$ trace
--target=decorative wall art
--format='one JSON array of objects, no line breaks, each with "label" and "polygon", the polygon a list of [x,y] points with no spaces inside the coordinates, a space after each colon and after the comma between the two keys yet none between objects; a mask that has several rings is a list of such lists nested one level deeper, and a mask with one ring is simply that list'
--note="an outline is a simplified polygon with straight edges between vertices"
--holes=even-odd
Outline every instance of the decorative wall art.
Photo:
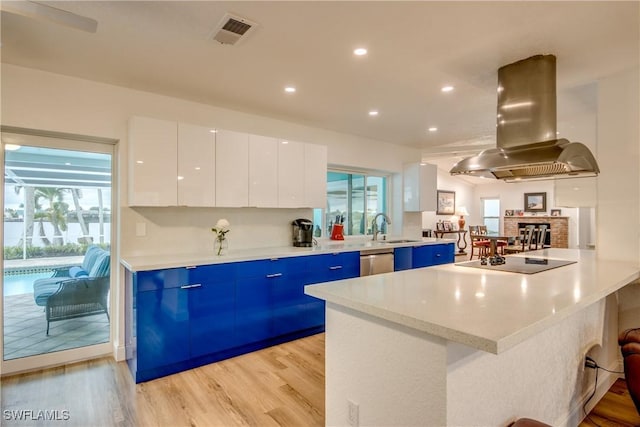
[{"label": "decorative wall art", "polygon": [[437,208],[436,215],[455,215],[455,191],[449,191],[437,190]]},{"label": "decorative wall art", "polygon": [[546,192],[539,193],[524,193],[524,212],[546,212]]}]

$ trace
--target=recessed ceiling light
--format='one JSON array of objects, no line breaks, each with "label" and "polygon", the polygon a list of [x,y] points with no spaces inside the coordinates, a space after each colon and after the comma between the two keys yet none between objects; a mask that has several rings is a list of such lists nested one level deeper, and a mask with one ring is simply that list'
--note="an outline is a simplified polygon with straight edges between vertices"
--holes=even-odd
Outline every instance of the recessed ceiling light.
[{"label": "recessed ceiling light", "polygon": [[365,48],[357,48],[352,52],[357,56],[363,56],[367,54],[367,49]]},{"label": "recessed ceiling light", "polygon": [[454,90],[454,87],[450,85],[445,85],[447,86],[443,86],[441,89],[442,92],[450,92]]},{"label": "recessed ceiling light", "polygon": [[439,129],[436,127],[429,127],[428,130],[430,132],[435,132]]},{"label": "recessed ceiling light", "polygon": [[208,132],[213,133],[217,133],[217,129],[212,129]]},{"label": "recessed ceiling light", "polygon": [[376,110],[372,110],[368,112],[369,116],[376,116],[380,113]]},{"label": "recessed ceiling light", "polygon": [[284,88],[285,92],[290,93],[294,93],[296,92],[296,88],[292,86],[288,86]]},{"label": "recessed ceiling light", "polygon": [[288,144],[288,141],[284,140],[280,142],[282,143],[280,144]]},{"label": "recessed ceiling light", "polygon": [[136,163],[138,164],[142,164],[145,162],[141,160],[137,160]]}]

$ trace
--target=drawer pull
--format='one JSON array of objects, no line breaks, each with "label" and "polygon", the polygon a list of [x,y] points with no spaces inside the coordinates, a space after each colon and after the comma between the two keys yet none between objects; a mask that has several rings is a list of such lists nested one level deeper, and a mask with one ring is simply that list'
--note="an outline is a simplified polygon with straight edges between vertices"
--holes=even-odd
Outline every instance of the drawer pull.
[{"label": "drawer pull", "polygon": [[342,265],[338,265],[340,266],[332,266],[328,268],[331,270],[337,270],[342,269]]},{"label": "drawer pull", "polygon": [[275,273],[273,274],[267,274],[266,277],[269,278],[274,278],[282,276],[282,273]]},{"label": "drawer pull", "polygon": [[193,284],[189,285],[184,285],[179,288],[184,289],[198,288],[202,286],[202,284]]},{"label": "drawer pull", "polygon": [[196,266],[187,266],[184,268],[189,269],[195,269],[198,267]]},{"label": "drawer pull", "polygon": [[441,257],[441,254],[437,253],[439,254],[436,254],[436,257]]}]

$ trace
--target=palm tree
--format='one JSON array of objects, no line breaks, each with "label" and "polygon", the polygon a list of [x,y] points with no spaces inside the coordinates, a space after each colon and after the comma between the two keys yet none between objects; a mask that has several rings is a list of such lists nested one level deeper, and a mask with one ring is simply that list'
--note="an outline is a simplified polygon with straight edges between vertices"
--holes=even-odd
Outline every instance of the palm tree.
[{"label": "palm tree", "polygon": [[[63,201],[63,197],[65,189],[53,187],[37,187],[35,190],[35,201],[38,205],[41,199],[47,200],[49,206],[44,213],[46,217],[51,223],[54,229],[53,245],[63,245],[62,231],[66,231],[67,229],[66,215],[68,211],[68,204]],[[40,221],[42,227],[42,218]],[[41,234],[43,231],[41,228]]]},{"label": "palm tree", "polygon": [[[35,204],[35,188],[31,186],[14,186],[15,193],[18,194],[24,189],[24,203],[23,207],[24,211],[24,226],[24,236],[26,236],[26,245],[28,246],[32,244],[34,224]],[[23,238],[21,238],[17,246],[23,246]]]},{"label": "palm tree", "polygon": [[68,191],[70,191],[72,195],[76,213],[77,218],[82,232],[82,236],[78,240],[79,243],[84,243],[88,244],[92,243],[92,239],[89,235],[89,231],[86,223],[83,216],[83,211],[81,206],[79,200],[82,196],[81,190],[77,188],[69,188]]}]

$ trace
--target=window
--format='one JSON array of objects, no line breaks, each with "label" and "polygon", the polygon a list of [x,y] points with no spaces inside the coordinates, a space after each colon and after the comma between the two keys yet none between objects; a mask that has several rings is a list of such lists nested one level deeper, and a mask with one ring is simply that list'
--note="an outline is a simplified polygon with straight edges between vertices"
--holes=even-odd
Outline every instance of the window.
[{"label": "window", "polygon": [[[344,224],[344,235],[366,235],[371,234],[371,223],[375,215],[381,212],[388,213],[388,177],[380,175],[369,175],[365,173],[353,173],[338,171],[328,171],[327,176],[327,205],[324,215],[324,235],[330,235],[333,224],[338,223]],[[319,231],[322,218],[322,209],[314,210],[315,235],[319,236]],[[387,232],[387,223],[379,219],[379,230],[383,233]]]},{"label": "window", "polygon": [[487,232],[499,233],[500,225],[500,200],[496,198],[482,198],[483,216],[483,223],[487,228]]}]

